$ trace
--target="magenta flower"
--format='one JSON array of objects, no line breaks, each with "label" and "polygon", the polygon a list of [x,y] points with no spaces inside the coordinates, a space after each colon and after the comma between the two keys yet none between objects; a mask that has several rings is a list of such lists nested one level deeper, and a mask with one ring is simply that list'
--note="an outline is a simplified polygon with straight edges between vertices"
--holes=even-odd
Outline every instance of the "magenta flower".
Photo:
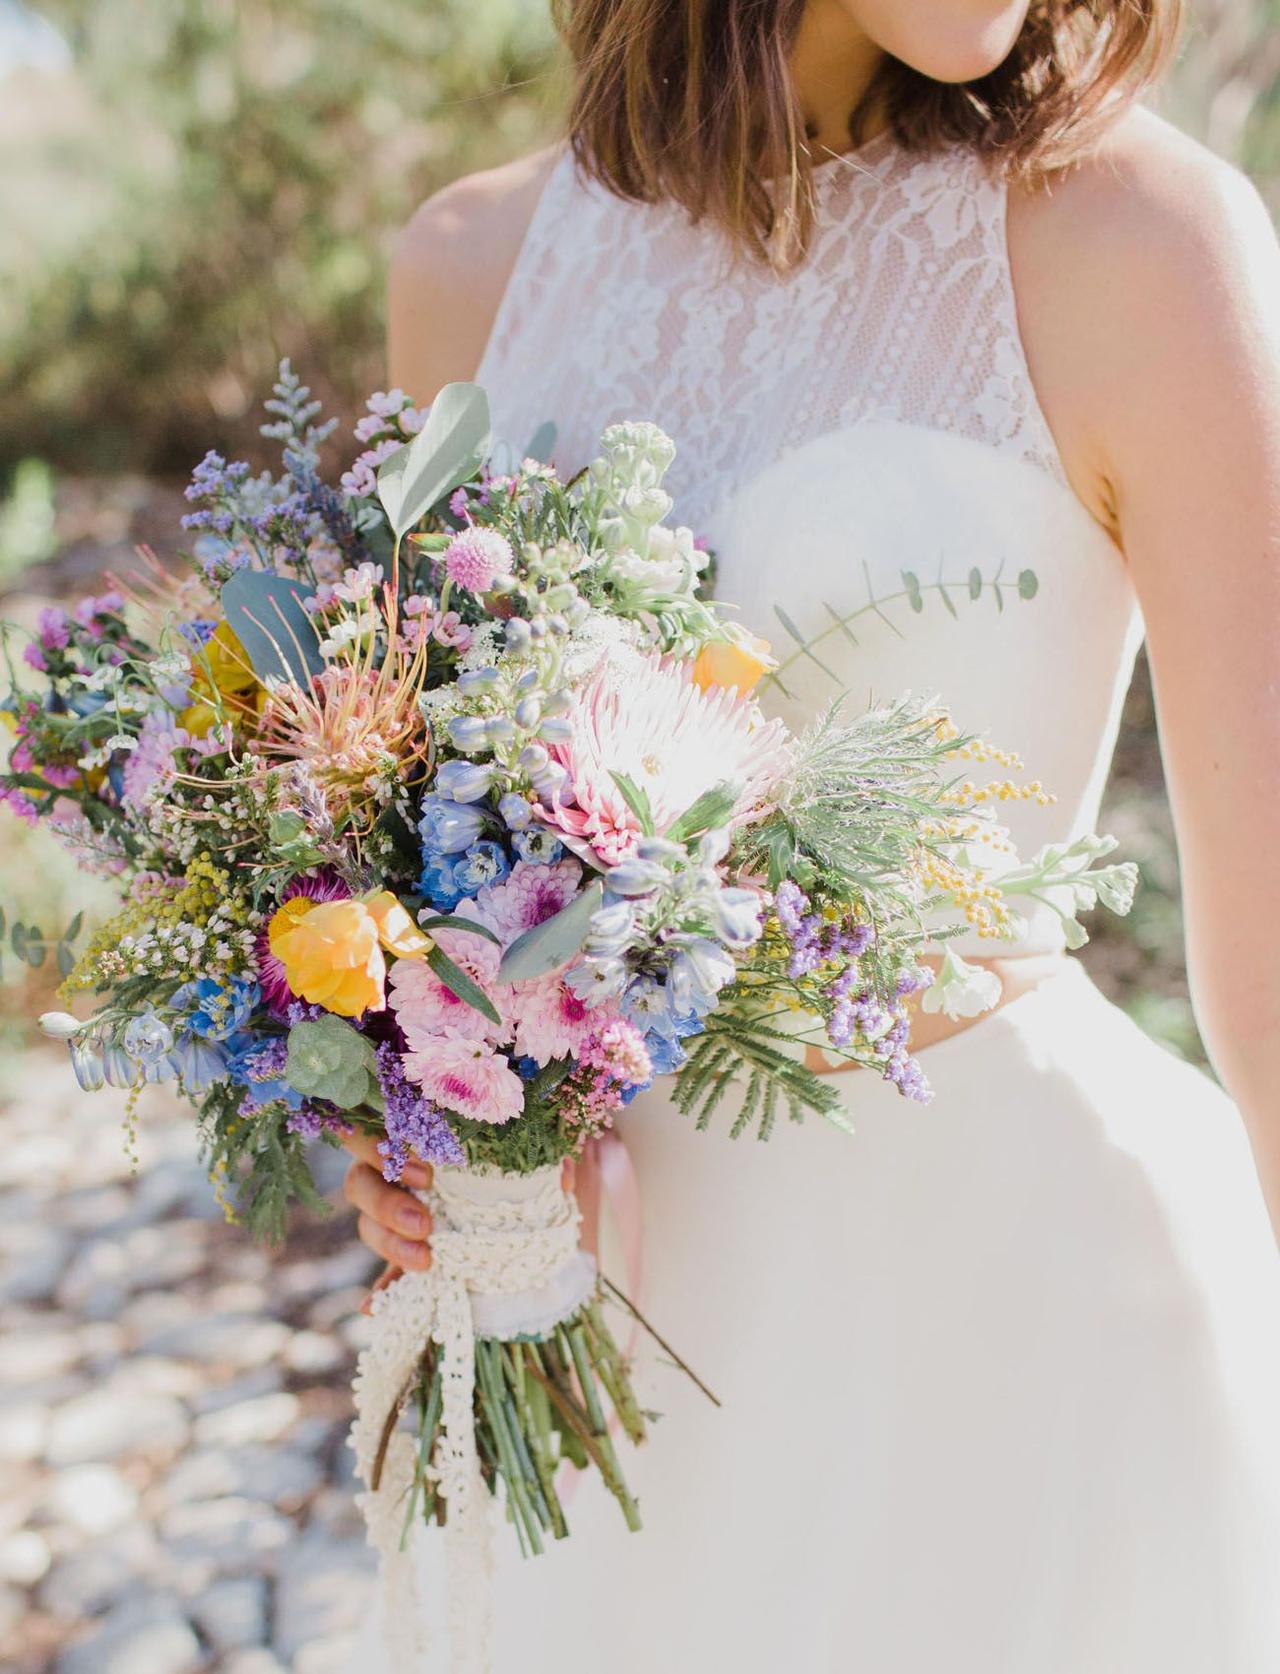
[{"label": "magenta flower", "polygon": [[488,592],[499,578],[510,574],[514,565],[514,557],[509,541],[495,530],[473,526],[464,530],[454,537],[444,554],[444,565],[447,576],[457,586],[477,595]]},{"label": "magenta flower", "polygon": [[[433,1039],[446,1035],[469,1039],[494,1041],[510,1039],[510,1025],[505,1021],[495,1024],[445,986],[424,959],[397,959],[389,976],[391,1006],[410,1046],[429,1054]],[[501,951],[493,942],[473,932],[433,929],[432,936],[445,954],[487,995],[501,1015],[506,991],[496,980]],[[466,911],[460,908],[454,917],[466,918]]]},{"label": "magenta flower", "polygon": [[578,890],[582,874],[581,863],[569,857],[547,865],[518,860],[506,880],[481,889],[474,901],[475,916],[497,934],[505,948],[521,934],[552,917],[568,904]]},{"label": "magenta flower", "polygon": [[598,1015],[566,985],[558,975],[554,974],[518,984],[511,991],[510,1010],[515,1022],[515,1049],[518,1054],[532,1057],[541,1066],[560,1058],[580,1056],[582,1047],[598,1026]]},{"label": "magenta flower", "polygon": [[433,1103],[460,1116],[497,1125],[510,1121],[522,1113],[524,1101],[524,1084],[503,1056],[486,1043],[453,1035],[431,1037],[427,1051],[412,1048],[403,1055],[404,1071]]},{"label": "magenta flower", "polygon": [[41,645],[46,650],[56,650],[65,649],[70,641],[70,623],[65,611],[57,607],[45,607],[39,612],[38,627]]}]

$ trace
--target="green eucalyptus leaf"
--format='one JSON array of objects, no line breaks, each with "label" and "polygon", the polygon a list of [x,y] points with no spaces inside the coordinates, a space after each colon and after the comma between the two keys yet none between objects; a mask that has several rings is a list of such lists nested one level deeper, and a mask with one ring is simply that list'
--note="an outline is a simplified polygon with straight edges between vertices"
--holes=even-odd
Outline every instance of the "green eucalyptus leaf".
[{"label": "green eucalyptus leaf", "polygon": [[984,584],[980,568],[975,567],[970,570],[968,578],[968,593],[971,601],[979,600]]},{"label": "green eucalyptus leaf", "polygon": [[501,1017],[486,994],[439,946],[435,944],[426,955],[426,962],[446,988],[459,999],[479,1012],[495,1024],[501,1024]]},{"label": "green eucalyptus leaf", "polygon": [[332,1015],[298,1023],[290,1030],[284,1076],[289,1085],[304,1096],[323,1099],[346,1111],[367,1103],[377,1090],[376,1057],[372,1043],[344,1020]]},{"label": "green eucalyptus leaf", "polygon": [[914,572],[903,570],[901,574],[909,605],[913,612],[920,613],[924,607],[924,603],[921,586],[918,577]]},{"label": "green eucalyptus leaf", "polygon": [[500,945],[500,938],[487,926],[476,921],[451,915],[433,915],[418,921],[421,929],[428,932],[434,929],[444,929],[479,935],[496,945]]},{"label": "green eucalyptus leaf", "polygon": [[56,962],[60,975],[65,978],[70,976],[75,966],[75,956],[67,942],[63,941],[58,944],[56,951]]},{"label": "green eucalyptus leaf", "polygon": [[499,979],[504,982],[514,982],[544,975],[561,968],[581,949],[589,931],[591,917],[599,909],[603,896],[603,885],[597,878],[578,894],[556,915],[522,934],[508,948],[499,967]]},{"label": "green eucalyptus leaf", "polygon": [[433,402],[425,424],[411,442],[385,462],[377,474],[378,493],[396,536],[403,536],[443,497],[476,475],[485,460],[490,444],[490,417],[487,397],[479,386],[469,383],[445,384]]},{"label": "green eucalyptus leaf", "polygon": [[263,682],[283,679],[306,688],[324,666],[315,626],[303,603],[305,590],[301,582],[258,570],[247,569],[237,572],[222,587],[221,600],[227,621],[241,643],[257,678]]},{"label": "green eucalyptus leaf", "polygon": [[1024,569],[1019,574],[1017,583],[1019,595],[1023,600],[1031,600],[1037,595],[1039,588],[1038,578],[1035,572],[1029,569]]},{"label": "green eucalyptus leaf", "polygon": [[83,911],[77,911],[64,933],[63,941],[68,944],[73,943],[80,934],[83,924]]}]

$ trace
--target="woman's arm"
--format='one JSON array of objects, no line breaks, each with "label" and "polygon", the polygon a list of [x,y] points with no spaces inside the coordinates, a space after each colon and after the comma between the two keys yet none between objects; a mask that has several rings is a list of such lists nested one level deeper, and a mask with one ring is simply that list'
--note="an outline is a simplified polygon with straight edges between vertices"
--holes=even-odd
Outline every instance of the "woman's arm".
[{"label": "woman's arm", "polygon": [[1141,113],[1125,122],[1106,154],[1062,181],[1051,197],[1019,203],[1011,217],[1011,250],[1032,371],[1078,492],[1115,534],[1127,558],[1146,621],[1161,742],[1181,858],[1189,970],[1197,1018],[1216,1070],[1242,1111],[1274,1223],[1280,1232],[1280,631],[1280,251],[1264,207],[1244,178],[1153,118]]},{"label": "woman's arm", "polygon": [[388,374],[390,385],[402,388],[421,405],[431,401],[443,383],[473,379],[541,190],[558,154],[553,147],[491,171],[458,180],[421,205],[398,238],[390,260],[388,282]]}]

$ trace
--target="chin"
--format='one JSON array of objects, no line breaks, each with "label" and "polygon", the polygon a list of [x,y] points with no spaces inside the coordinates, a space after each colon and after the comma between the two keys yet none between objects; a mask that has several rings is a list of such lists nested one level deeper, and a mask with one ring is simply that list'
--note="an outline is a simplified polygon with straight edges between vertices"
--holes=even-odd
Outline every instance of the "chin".
[{"label": "chin", "polygon": [[957,84],[978,80],[996,70],[1011,51],[1024,25],[1030,0],[846,0],[877,45],[923,75],[942,83]]}]

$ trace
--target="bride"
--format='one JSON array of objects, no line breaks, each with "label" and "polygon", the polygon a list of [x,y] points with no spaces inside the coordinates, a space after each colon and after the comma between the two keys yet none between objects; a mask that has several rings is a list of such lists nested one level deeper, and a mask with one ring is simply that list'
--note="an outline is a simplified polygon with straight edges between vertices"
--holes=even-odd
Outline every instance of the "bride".
[{"label": "bride", "polygon": [[[657,1092],[631,1106],[623,1130],[644,1192],[648,1312],[725,1401],[717,1412],[665,1365],[641,1368],[661,1424],[632,1466],[647,1530],[630,1538],[585,1484],[570,1510],[577,1537],[534,1563],[506,1557],[498,1591],[498,1674],[703,1674],[1273,1674],[1280,1665],[1280,1263],[1265,1205],[1280,1209],[1280,259],[1263,207],[1244,179],[1131,102],[1171,51],[1176,0],[562,0],[562,25],[578,71],[567,145],[453,185],[421,208],[399,243],[391,277],[391,376],[424,403],[445,381],[478,378],[491,396],[497,432],[517,450],[553,418],[560,465],[576,470],[611,420],[654,417],[677,438],[676,510],[719,554],[719,594],[767,632],[781,603],[826,668],[774,631],[785,687],[766,699],[793,721],[826,706],[841,681],[857,699],[937,689],[963,724],[1014,750],[1057,795],[1051,808],[1016,805],[1008,821],[1023,854],[1093,827],[1134,654],[1145,626],[1180,847],[1196,1012],[1227,1095],[1141,1035],[1064,953],[1056,913],[1039,911],[1024,942],[992,960],[1002,1002],[984,1019],[921,1018],[914,1038],[937,1098],[924,1110],[862,1072],[840,1078],[855,1136],[813,1123],[760,1144],[693,1132]],[[362,1157],[347,1181],[365,1240],[397,1268],[430,1261],[425,1212]],[[901,570],[960,582],[954,614],[934,594],[859,620],[856,645],[829,624],[868,598],[902,593]],[[1026,568],[1039,577],[1035,600],[969,598],[963,580]]]}]

